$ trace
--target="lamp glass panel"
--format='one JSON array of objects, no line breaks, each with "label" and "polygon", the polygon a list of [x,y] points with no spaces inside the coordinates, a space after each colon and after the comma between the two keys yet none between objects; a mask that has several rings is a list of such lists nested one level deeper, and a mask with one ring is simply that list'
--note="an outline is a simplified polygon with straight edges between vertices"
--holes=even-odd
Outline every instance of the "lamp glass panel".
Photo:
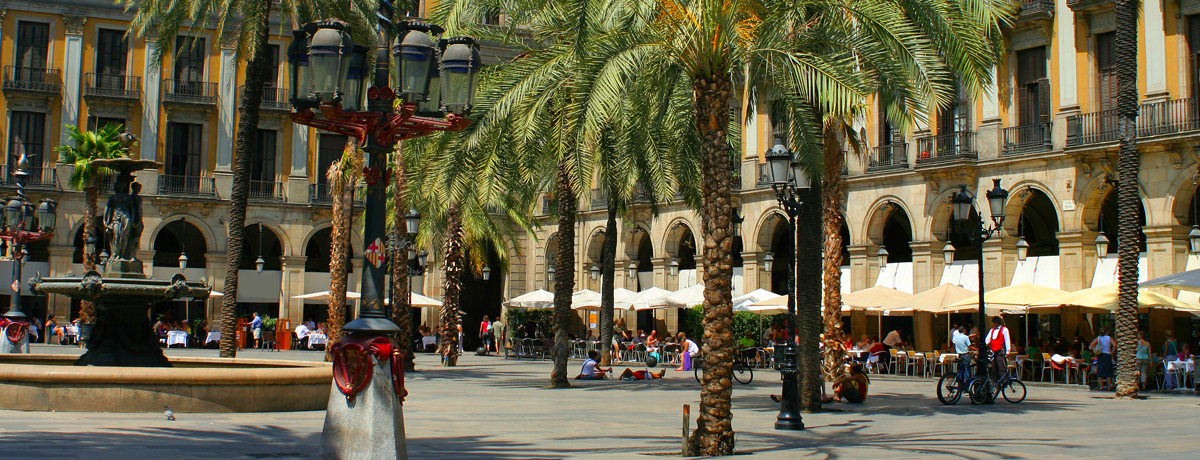
[{"label": "lamp glass panel", "polygon": [[408,94],[425,95],[428,91],[429,68],[433,64],[432,49],[413,46],[403,46],[401,50],[400,58],[401,76],[401,89],[403,93]]},{"label": "lamp glass panel", "polygon": [[469,61],[447,61],[443,63],[440,77],[441,91],[441,97],[447,109],[453,112],[460,112],[466,108],[469,101],[471,80]]}]

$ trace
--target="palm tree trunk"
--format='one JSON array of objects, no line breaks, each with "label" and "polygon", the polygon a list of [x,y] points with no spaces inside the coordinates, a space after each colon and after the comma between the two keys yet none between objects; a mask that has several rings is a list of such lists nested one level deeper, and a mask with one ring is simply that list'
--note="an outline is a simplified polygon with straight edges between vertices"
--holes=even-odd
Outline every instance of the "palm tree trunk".
[{"label": "palm tree trunk", "polygon": [[702,226],[704,262],[703,371],[701,398],[696,428],[689,440],[693,455],[713,456],[730,455],[734,453],[734,434],[731,422],[732,362],[736,347],[732,327],[732,215],[730,196],[731,172],[729,166],[729,148],[727,137],[729,101],[733,83],[723,75],[713,80],[698,78],[693,87],[698,132],[701,142],[701,160]]},{"label": "palm tree trunk", "polygon": [[[96,215],[97,215],[99,192],[98,187],[95,183],[95,177],[84,189],[85,194],[84,223],[84,243],[93,238],[103,238],[103,235],[97,235]],[[94,307],[91,301],[81,300],[80,305],[80,314],[79,318],[81,323],[90,323],[94,322]],[[84,257],[83,264],[85,272],[95,270],[95,258],[98,254],[92,254],[91,257]],[[103,241],[98,247],[104,247]]]},{"label": "palm tree trunk", "polygon": [[1137,87],[1137,30],[1139,2],[1135,0],[1116,0],[1115,9],[1117,28],[1115,37],[1118,86],[1118,126],[1120,138],[1117,169],[1118,173],[1117,201],[1118,207],[1118,305],[1116,322],[1117,362],[1118,387],[1116,393],[1118,397],[1136,398],[1138,391],[1134,356],[1136,351],[1139,232],[1139,207],[1138,184],[1139,160],[1136,147]]},{"label": "palm tree trunk", "polygon": [[[393,297],[390,301],[392,310],[392,321],[400,328],[398,344],[405,357],[405,371],[414,371],[414,362],[410,346],[412,337],[410,317],[409,292],[411,292],[410,279],[408,275],[408,250],[400,250],[394,254],[391,263],[391,276]],[[404,216],[406,212],[405,197],[407,190],[407,180],[402,151],[398,145],[394,153],[395,157],[393,171],[394,179],[392,200],[393,222],[392,230],[397,241],[405,241],[407,237],[406,222]]]},{"label": "palm tree trunk", "polygon": [[[270,57],[266,52],[270,29],[262,26],[255,37],[258,52],[247,65],[245,85],[239,110],[239,118],[232,169],[233,177],[229,218],[227,225],[227,260],[221,311],[221,328],[220,357],[236,357],[236,325],[238,281],[243,250],[243,231],[245,223],[251,168],[251,152],[259,120],[259,110]],[[259,0],[264,23],[269,23],[271,0]]]},{"label": "palm tree trunk", "polygon": [[328,307],[326,360],[333,361],[332,347],[340,341],[345,320],[345,309],[349,275],[347,266],[351,231],[351,218],[354,194],[355,172],[359,170],[358,139],[351,136],[346,143],[342,159],[333,163],[327,172],[327,176],[332,202],[331,253],[330,270],[330,289]]},{"label": "palm tree trunk", "polygon": [[824,165],[821,200],[824,241],[823,249],[824,313],[824,331],[825,359],[823,365],[823,371],[827,380],[832,381],[841,375],[845,352],[841,310],[841,288],[842,244],[841,229],[842,225],[841,202],[845,186],[841,172],[845,160],[840,129],[841,124],[834,126],[826,125],[823,131],[823,159]]},{"label": "palm tree trunk", "polygon": [[550,380],[550,388],[566,388],[570,386],[567,376],[567,364],[569,351],[568,342],[568,329],[572,312],[571,307],[571,297],[574,289],[575,217],[577,200],[569,173],[570,165],[564,155],[558,166],[557,192],[559,209],[555,268],[554,305],[554,324],[553,367]]},{"label": "palm tree trunk", "polygon": [[820,188],[815,187],[797,192],[797,199],[802,202],[797,219],[795,241],[796,305],[798,326],[799,392],[801,409],[805,412],[820,412],[823,381],[821,371],[822,363],[818,345],[822,323],[820,279],[814,276],[805,276],[801,274],[812,273],[813,268],[820,266],[819,253],[813,249],[821,244]]},{"label": "palm tree trunk", "polygon": [[454,202],[447,211],[447,226],[444,250],[445,255],[443,289],[443,307],[441,313],[442,330],[440,344],[443,355],[442,365],[445,367],[456,366],[459,345],[458,332],[460,326],[459,309],[459,301],[461,290],[461,277],[464,262],[463,233],[459,204]]},{"label": "palm tree trunk", "polygon": [[599,320],[600,332],[601,367],[607,367],[611,365],[611,354],[607,350],[611,348],[610,344],[612,340],[615,297],[614,293],[615,287],[615,261],[617,242],[617,210],[610,193],[608,204],[608,210],[605,232],[605,239],[602,251],[602,283],[600,316]]}]

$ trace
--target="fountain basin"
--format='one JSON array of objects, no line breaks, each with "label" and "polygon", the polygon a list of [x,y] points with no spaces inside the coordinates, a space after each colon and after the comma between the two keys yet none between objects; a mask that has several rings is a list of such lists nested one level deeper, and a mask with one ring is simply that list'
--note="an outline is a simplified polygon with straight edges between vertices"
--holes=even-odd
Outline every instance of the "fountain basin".
[{"label": "fountain basin", "polygon": [[145,367],[75,366],[75,357],[60,355],[0,355],[0,395],[0,410],[87,412],[162,412],[165,405],[176,413],[268,412],[322,410],[326,408],[332,380],[332,365],[328,363],[218,358],[168,358],[173,367],[151,368]]}]

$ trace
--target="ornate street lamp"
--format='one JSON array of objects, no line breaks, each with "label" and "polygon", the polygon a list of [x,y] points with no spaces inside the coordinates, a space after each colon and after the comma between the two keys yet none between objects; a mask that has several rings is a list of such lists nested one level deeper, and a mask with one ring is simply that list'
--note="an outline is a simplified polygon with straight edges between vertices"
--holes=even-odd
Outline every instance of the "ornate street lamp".
[{"label": "ornate street lamp", "polygon": [[1194,226],[1188,235],[1191,253],[1196,254],[1200,253],[1200,226]]},{"label": "ornate street lamp", "polygon": [[258,256],[255,262],[256,270],[258,274],[262,273],[265,265],[265,261],[262,255],[262,225],[260,222],[258,225]]},{"label": "ornate street lamp", "polygon": [[547,274],[548,282],[552,284],[554,283],[555,279],[555,269],[553,265],[549,265],[547,268]]},{"label": "ornate street lamp", "polygon": [[490,280],[491,273],[492,271],[490,267],[485,265],[481,271],[482,277],[483,280],[486,281]]},{"label": "ornate street lamp", "polygon": [[771,253],[767,253],[763,259],[763,263],[765,271],[770,272],[773,270],[774,257]]},{"label": "ornate street lamp", "polygon": [[882,267],[888,264],[888,258],[889,254],[885,247],[881,246],[876,254],[877,261],[879,266]]},{"label": "ornate street lamp", "polygon": [[[982,329],[986,323],[983,257],[983,245],[986,240],[1000,233],[1005,216],[1004,209],[1009,192],[1000,186],[1001,179],[993,179],[994,187],[986,193],[991,211],[992,228],[985,227],[981,219],[976,228],[970,218],[970,212],[975,198],[964,184],[951,198],[954,214],[954,221],[959,230],[977,245],[978,278],[979,294],[978,323]],[[984,342],[984,337],[981,333],[978,338],[977,351],[977,375],[987,375],[989,358]],[[987,403],[993,401],[989,394],[987,398]]]},{"label": "ornate street lamp", "polygon": [[410,211],[405,214],[406,233],[414,238],[419,233],[420,223],[422,216],[416,209],[410,209]]},{"label": "ornate street lamp", "polygon": [[638,267],[636,263],[631,261],[628,267],[627,271],[628,277],[632,279],[637,277]]},{"label": "ornate street lamp", "polygon": [[679,264],[677,260],[672,259],[669,266],[670,273],[672,277],[677,277],[679,274]]},{"label": "ornate street lamp", "polygon": [[956,250],[954,246],[948,241],[943,248],[943,253],[944,261],[945,265],[949,265],[953,264]]},{"label": "ornate street lamp", "polygon": [[1101,259],[1105,258],[1108,254],[1108,250],[1110,241],[1103,233],[1100,233],[1094,241],[1096,249],[1097,257]]},{"label": "ornate street lamp", "polygon": [[589,271],[590,280],[594,281],[598,279],[601,273],[600,267],[597,264],[593,264]]},{"label": "ornate street lamp", "polygon": [[13,270],[13,290],[9,310],[4,316],[14,321],[24,321],[26,317],[21,308],[21,289],[22,271],[28,252],[25,248],[26,244],[53,238],[57,218],[56,213],[57,202],[48,198],[40,201],[36,209],[38,225],[32,225],[35,209],[28,201],[25,194],[25,188],[30,177],[26,171],[30,166],[27,156],[21,153],[16,165],[16,170],[13,174],[16,184],[16,196],[10,198],[4,206],[3,215],[4,219],[3,228],[0,232],[0,239],[6,242],[14,259]]},{"label": "ornate street lamp", "polygon": [[1018,261],[1025,261],[1027,258],[1029,248],[1029,244],[1023,236],[1020,236],[1015,244],[1017,252],[1017,257]]}]

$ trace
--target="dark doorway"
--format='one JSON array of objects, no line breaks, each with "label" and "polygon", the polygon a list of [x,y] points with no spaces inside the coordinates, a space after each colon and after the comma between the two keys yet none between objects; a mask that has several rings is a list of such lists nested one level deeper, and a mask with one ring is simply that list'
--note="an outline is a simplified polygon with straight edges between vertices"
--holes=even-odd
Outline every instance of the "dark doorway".
[{"label": "dark doorway", "polygon": [[[500,305],[503,300],[504,270],[499,257],[490,241],[487,246],[486,265],[491,269],[489,279],[484,281],[481,273],[482,267],[478,270],[466,269],[461,276],[462,293],[460,297],[460,310],[464,339],[463,350],[474,350],[482,345],[479,336],[479,330],[483,315],[487,316],[490,321],[495,321],[500,314]],[[472,256],[468,250],[466,259],[471,260]]]}]

